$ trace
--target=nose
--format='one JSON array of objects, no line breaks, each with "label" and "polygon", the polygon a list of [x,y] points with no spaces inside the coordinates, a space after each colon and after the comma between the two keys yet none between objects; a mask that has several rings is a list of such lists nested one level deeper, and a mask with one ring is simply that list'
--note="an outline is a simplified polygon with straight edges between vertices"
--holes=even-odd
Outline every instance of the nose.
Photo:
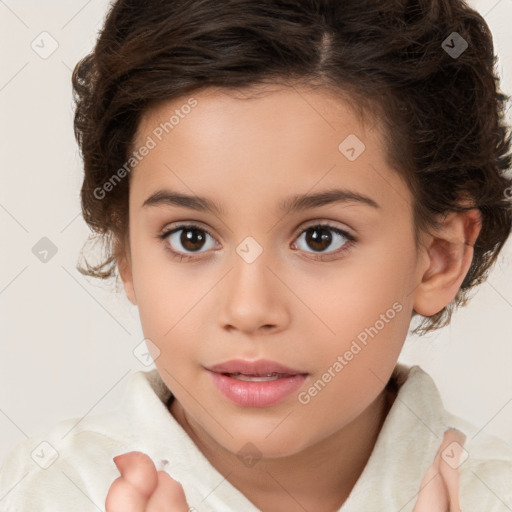
[{"label": "nose", "polygon": [[279,277],[279,267],[267,257],[267,250],[263,252],[255,261],[249,263],[235,253],[232,261],[234,266],[225,279],[219,313],[219,322],[224,329],[241,331],[246,334],[280,331],[287,328],[290,321],[289,301],[292,296]]}]

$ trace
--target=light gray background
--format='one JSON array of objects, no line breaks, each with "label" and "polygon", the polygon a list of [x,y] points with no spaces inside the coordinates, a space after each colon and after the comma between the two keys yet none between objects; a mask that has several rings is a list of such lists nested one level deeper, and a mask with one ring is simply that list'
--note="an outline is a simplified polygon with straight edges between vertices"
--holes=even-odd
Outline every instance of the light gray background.
[{"label": "light gray background", "polygon": [[[1,251],[0,278],[0,462],[17,443],[56,424],[60,420],[105,412],[117,405],[129,376],[135,371],[151,369],[137,360],[131,352],[144,340],[136,308],[122,295],[117,296],[102,283],[84,278],[75,268],[81,247],[90,233],[81,216],[79,202],[82,171],[72,127],[71,69],[91,49],[108,7],[106,0],[70,1],[0,0],[1,65],[0,70],[0,127],[1,161],[0,215]],[[451,326],[428,337],[408,339],[400,360],[408,364],[420,364],[436,381],[448,409],[512,444],[512,264],[512,246],[509,242],[487,284],[483,284],[469,306],[454,316]],[[483,15],[493,31],[503,90],[512,94],[512,0],[473,0],[468,3]],[[46,59],[41,58],[30,45],[44,30],[58,42],[58,49]],[[32,254],[32,247],[43,237],[48,237],[59,251],[45,264]]]}]

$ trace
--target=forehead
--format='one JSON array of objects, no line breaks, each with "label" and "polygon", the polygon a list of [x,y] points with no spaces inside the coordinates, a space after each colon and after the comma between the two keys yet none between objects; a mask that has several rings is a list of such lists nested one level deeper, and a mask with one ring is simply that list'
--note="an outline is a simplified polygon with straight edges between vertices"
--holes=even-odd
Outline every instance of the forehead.
[{"label": "forehead", "polygon": [[[257,128],[269,130],[279,127],[277,121],[282,120],[283,124],[294,118],[302,118],[305,124],[300,123],[306,128],[314,121],[325,123],[332,130],[338,130],[341,122],[362,132],[369,129],[379,135],[381,128],[379,121],[380,113],[373,115],[363,108],[359,100],[350,97],[349,93],[325,88],[302,86],[256,85],[242,89],[231,89],[223,87],[208,87],[174,99],[155,102],[142,113],[135,139],[140,139],[157,128],[160,123],[167,123],[171,120],[172,128],[162,135],[167,135],[184,120],[191,116],[198,121],[193,128],[197,131],[200,127],[199,122],[208,129],[212,128],[211,123],[213,115],[217,116],[215,122],[216,132],[220,133],[223,126],[221,121],[237,122],[237,129],[251,121],[258,122]],[[379,109],[378,104],[374,103],[372,108]]]},{"label": "forehead", "polygon": [[138,149],[151,139],[153,148],[136,166],[133,172],[133,184],[140,199],[162,185],[169,185],[188,193],[195,190],[221,192],[228,184],[231,190],[248,189],[269,196],[269,189],[284,193],[303,192],[317,184],[328,186],[343,184],[362,187],[377,197],[382,197],[387,187],[400,186],[398,173],[387,166],[386,151],[380,126],[375,118],[362,119],[357,110],[347,99],[327,90],[314,90],[296,87],[269,87],[240,91],[212,88],[155,105],[143,114],[133,148]]}]

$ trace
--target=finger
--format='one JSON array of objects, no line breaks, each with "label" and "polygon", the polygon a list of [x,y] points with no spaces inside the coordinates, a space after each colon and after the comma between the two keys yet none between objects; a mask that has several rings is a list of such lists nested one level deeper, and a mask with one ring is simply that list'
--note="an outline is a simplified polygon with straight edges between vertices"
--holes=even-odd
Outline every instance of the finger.
[{"label": "finger", "polygon": [[188,512],[189,508],[182,486],[178,482],[174,480],[166,473],[162,471],[158,471],[158,485],[155,491],[149,500],[146,506],[145,512]]},{"label": "finger", "polygon": [[133,451],[116,457],[114,461],[120,472],[122,477],[138,491],[143,496],[148,499],[156,489],[158,482],[157,471],[153,462],[149,456],[141,452]]},{"label": "finger", "polygon": [[106,512],[145,512],[148,499],[144,496],[125,479],[120,477],[114,481],[110,488],[106,499],[105,506]]}]

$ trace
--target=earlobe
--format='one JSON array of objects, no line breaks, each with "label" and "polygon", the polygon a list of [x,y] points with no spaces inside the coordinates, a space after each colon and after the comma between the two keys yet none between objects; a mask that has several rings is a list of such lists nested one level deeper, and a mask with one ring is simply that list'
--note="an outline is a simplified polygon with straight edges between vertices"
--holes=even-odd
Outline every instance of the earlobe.
[{"label": "earlobe", "polygon": [[424,249],[427,263],[419,284],[414,293],[414,310],[421,315],[427,317],[435,315],[454,299],[471,265],[474,252],[473,247],[481,229],[481,215],[479,209],[472,209],[462,212],[452,212],[442,218],[441,224],[434,234],[430,236],[428,244]]}]

